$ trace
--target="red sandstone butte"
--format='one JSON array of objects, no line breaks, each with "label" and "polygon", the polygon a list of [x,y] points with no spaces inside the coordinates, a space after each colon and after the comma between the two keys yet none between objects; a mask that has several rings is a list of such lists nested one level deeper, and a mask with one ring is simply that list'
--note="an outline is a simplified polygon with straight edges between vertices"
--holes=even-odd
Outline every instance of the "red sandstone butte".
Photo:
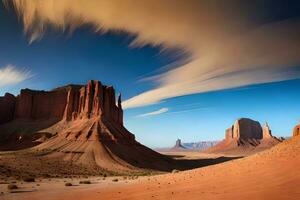
[{"label": "red sandstone butte", "polygon": [[22,89],[20,93],[17,97],[7,93],[4,97],[0,97],[0,125],[16,119],[31,120],[45,120],[50,119],[65,120],[69,121],[79,119],[95,117],[95,116],[104,117],[111,120],[116,123],[123,125],[123,111],[121,105],[121,94],[119,97],[117,106],[116,104],[115,93],[113,86],[103,86],[100,81],[94,81],[92,80],[88,82],[87,86],[71,85],[55,89],[51,91],[38,91],[27,89]]},{"label": "red sandstone butte", "polygon": [[135,136],[126,129],[123,125],[123,113],[120,94],[116,100],[114,87],[102,85],[100,81],[90,80],[86,86],[78,85],[70,85],[62,87],[49,91],[36,91],[28,89],[23,89],[17,97],[8,94],[0,98],[0,150],[16,150],[31,147],[37,151],[44,150],[48,153],[42,156],[54,158],[90,166],[97,166],[112,171],[125,171],[136,170],[143,168],[161,170],[169,170],[173,169],[171,159],[156,152],[142,145],[135,140]]},{"label": "red sandstone butte", "polygon": [[212,153],[222,153],[237,154],[241,155],[251,153],[258,151],[264,150],[273,146],[281,142],[277,137],[272,136],[270,128],[268,124],[266,123],[263,128],[261,126],[259,122],[246,118],[242,118],[237,120],[230,128],[226,129],[225,134],[225,139],[215,146],[207,150],[207,152]]}]

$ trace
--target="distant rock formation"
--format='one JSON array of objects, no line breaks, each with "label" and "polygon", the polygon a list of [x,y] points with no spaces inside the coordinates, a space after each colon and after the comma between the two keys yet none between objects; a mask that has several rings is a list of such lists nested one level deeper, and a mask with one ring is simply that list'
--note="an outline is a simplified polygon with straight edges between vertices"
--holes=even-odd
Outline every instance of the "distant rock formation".
[{"label": "distant rock formation", "polygon": [[300,135],[300,124],[296,126],[295,126],[293,130],[293,137],[298,136]]},{"label": "distant rock formation", "polygon": [[177,139],[175,144],[173,148],[186,148],[182,145],[181,140],[181,139]]},{"label": "distant rock formation", "polygon": [[0,150],[14,150],[40,144],[33,149],[40,150],[46,150],[50,153],[46,156],[57,157],[64,160],[69,160],[73,162],[97,166],[111,171],[130,170],[137,168],[143,168],[163,170],[171,170],[172,168],[170,159],[142,145],[135,140],[135,136],[126,129],[123,125],[123,112],[121,102],[121,95],[119,95],[116,102],[115,91],[112,86],[103,86],[100,81],[90,80],[86,86],[80,85],[70,85],[58,88],[51,91],[38,91],[27,89],[23,89],[17,97],[7,94],[0,98]]},{"label": "distant rock formation", "polygon": [[207,149],[212,147],[218,144],[221,141],[201,141],[197,142],[183,143],[181,144],[186,148],[190,150],[194,150],[201,151],[207,150]]},{"label": "distant rock formation", "polygon": [[235,121],[234,125],[233,125],[225,131],[225,139],[214,147],[208,149],[207,152],[216,153],[222,153],[226,152],[234,154],[246,154],[250,152],[254,152],[263,150],[271,147],[283,141],[273,136],[272,136],[270,128],[268,124],[266,123],[263,128],[261,126],[259,122],[246,118],[242,118]]},{"label": "distant rock formation", "polygon": [[267,122],[264,124],[263,131],[263,138],[266,139],[273,138],[272,133],[269,126]]}]

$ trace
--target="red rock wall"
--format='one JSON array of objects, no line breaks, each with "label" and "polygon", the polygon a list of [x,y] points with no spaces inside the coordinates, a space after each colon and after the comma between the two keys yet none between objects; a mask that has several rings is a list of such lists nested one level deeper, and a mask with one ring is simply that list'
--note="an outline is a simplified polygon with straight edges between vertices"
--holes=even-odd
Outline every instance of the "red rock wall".
[{"label": "red rock wall", "polygon": [[230,140],[233,139],[233,126],[231,127],[227,129],[226,128],[225,138],[226,140]]},{"label": "red rock wall", "polygon": [[98,117],[96,116],[104,117],[110,120],[119,124],[123,125],[123,111],[121,105],[121,97],[119,97],[118,102],[118,106],[116,105],[115,92],[114,88],[110,86],[103,86],[100,81],[89,81],[87,85],[78,90],[70,89],[67,96],[67,101],[66,108],[64,114],[64,119],[69,121],[70,120],[80,119],[85,118]]},{"label": "red rock wall", "polygon": [[13,120],[14,116],[15,105],[16,99],[12,94],[6,93],[4,97],[0,97],[0,124],[6,123],[12,120]]},{"label": "red rock wall", "polygon": [[89,81],[87,85],[85,86],[72,85],[64,87],[51,91],[37,91],[26,89],[21,90],[20,95],[15,98],[13,95],[8,95],[0,98],[0,124],[5,123],[14,119],[36,120],[39,119],[55,119],[59,120],[63,119],[68,121],[85,118],[98,117],[103,117],[113,122],[123,125],[123,112],[121,104],[121,97],[120,95],[116,106],[115,89],[109,85],[109,87],[102,85],[100,81]]},{"label": "red rock wall", "polygon": [[47,92],[43,91],[35,91],[27,89],[21,91],[20,95],[17,98],[15,114],[15,119],[25,119],[29,120],[44,119],[62,119],[65,109],[67,101],[67,90],[60,90]]},{"label": "red rock wall", "polygon": [[262,128],[259,122],[249,119],[245,118],[241,118],[236,121],[233,126],[227,129],[225,135],[225,139],[228,140],[235,138],[236,139],[262,139],[263,137],[263,133]]}]

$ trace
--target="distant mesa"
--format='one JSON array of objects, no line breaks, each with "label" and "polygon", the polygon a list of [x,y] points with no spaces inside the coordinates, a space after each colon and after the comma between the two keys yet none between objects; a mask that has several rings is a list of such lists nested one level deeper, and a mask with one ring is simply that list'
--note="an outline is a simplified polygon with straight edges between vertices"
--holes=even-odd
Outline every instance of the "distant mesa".
[{"label": "distant mesa", "polygon": [[237,119],[234,124],[229,128],[225,132],[225,139],[214,147],[208,149],[207,152],[212,153],[221,153],[238,154],[242,155],[256,152],[264,150],[269,148],[281,142],[282,140],[272,136],[271,130],[267,122],[262,128],[260,123],[251,119],[245,118]]},{"label": "distant mesa", "polygon": [[181,139],[177,139],[174,146],[170,148],[156,148],[156,150],[160,152],[177,151],[202,151],[214,146],[220,142],[221,141],[208,141],[190,142],[182,142]]},{"label": "distant mesa", "polygon": [[97,166],[111,171],[132,170],[139,168],[155,169],[164,171],[170,169],[170,159],[142,145],[135,140],[135,136],[126,129],[123,125],[123,113],[120,94],[116,102],[115,91],[113,87],[102,85],[100,81],[90,80],[87,85],[70,85],[58,88],[51,91],[38,91],[27,89],[23,89],[17,97],[10,94],[0,97],[0,150],[16,150],[31,147],[35,150],[48,152],[44,156],[65,160],[92,166]]},{"label": "distant mesa", "polygon": [[200,141],[198,142],[189,142],[183,143],[183,146],[188,149],[191,150],[203,151],[218,144],[221,141]]}]

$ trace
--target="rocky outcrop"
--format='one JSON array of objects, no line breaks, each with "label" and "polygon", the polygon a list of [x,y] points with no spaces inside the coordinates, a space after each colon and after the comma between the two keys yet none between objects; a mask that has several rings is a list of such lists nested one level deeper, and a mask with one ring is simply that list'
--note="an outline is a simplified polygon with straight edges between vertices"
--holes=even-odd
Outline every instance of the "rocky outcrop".
[{"label": "rocky outcrop", "polygon": [[86,86],[74,85],[63,87],[50,91],[38,91],[27,89],[23,89],[17,97],[7,93],[4,97],[0,97],[0,125],[16,119],[29,120],[45,120],[50,119],[65,120],[69,121],[78,119],[98,117],[105,118],[121,125],[123,125],[123,112],[121,104],[121,95],[119,95],[118,101],[116,106],[115,92],[114,88],[102,85],[100,81],[96,81],[90,80]]},{"label": "rocky outcrop", "polygon": [[24,89],[20,91],[20,95],[16,97],[16,105],[15,110],[14,119],[33,120],[60,119],[62,119],[66,104],[67,100],[67,93],[65,90],[45,91],[37,91],[28,89]]},{"label": "rocky outcrop", "polygon": [[263,128],[263,137],[264,139],[268,139],[273,138],[272,133],[269,126],[267,122],[266,122]]},{"label": "rocky outcrop", "polygon": [[225,137],[227,140],[236,139],[246,139],[244,140],[251,139],[262,139],[263,135],[262,134],[262,128],[259,122],[246,118],[237,119],[233,126],[226,130]]},{"label": "rocky outcrop", "polygon": [[272,135],[269,125],[266,123],[263,128],[261,126],[259,122],[246,118],[242,118],[237,120],[230,128],[226,129],[225,134],[225,139],[215,146],[207,150],[207,152],[212,153],[225,153],[241,155],[245,155],[249,153],[252,153],[267,149],[283,141],[273,136]]},{"label": "rocky outcrop", "polygon": [[175,144],[173,148],[186,148],[182,145],[181,140],[181,139],[177,139]]},{"label": "rocky outcrop", "polygon": [[119,96],[118,101],[118,105],[116,105],[115,91],[113,87],[103,86],[100,81],[89,81],[87,86],[77,89],[72,88],[68,90],[67,97],[66,105],[64,111],[63,119],[68,121],[73,120],[87,118],[92,118],[98,116],[102,118],[103,117],[121,125],[123,125],[123,112],[121,104],[121,95]]},{"label": "rocky outcrop", "polygon": [[13,120],[14,116],[15,108],[16,99],[12,94],[6,93],[4,97],[0,97],[0,124],[6,123],[12,120]]},{"label": "rocky outcrop", "polygon": [[135,136],[126,129],[123,125],[123,112],[121,102],[121,94],[116,101],[115,91],[113,87],[102,85],[100,81],[96,81],[90,80],[86,86],[78,85],[70,85],[58,88],[51,91],[36,91],[28,89],[21,90],[21,94],[16,97],[7,94],[5,97],[0,98],[0,138],[0,150],[16,150],[31,147],[36,152],[42,151],[48,153],[43,156],[80,164],[94,168],[97,167],[110,171],[122,171],[139,170],[143,168],[167,171],[172,170],[174,166],[171,159],[156,152],[142,145],[135,140]]},{"label": "rocky outcrop", "polygon": [[300,124],[296,126],[295,126],[293,130],[293,137],[299,136],[300,134]]}]

